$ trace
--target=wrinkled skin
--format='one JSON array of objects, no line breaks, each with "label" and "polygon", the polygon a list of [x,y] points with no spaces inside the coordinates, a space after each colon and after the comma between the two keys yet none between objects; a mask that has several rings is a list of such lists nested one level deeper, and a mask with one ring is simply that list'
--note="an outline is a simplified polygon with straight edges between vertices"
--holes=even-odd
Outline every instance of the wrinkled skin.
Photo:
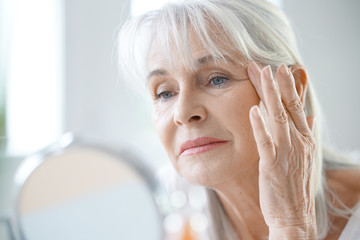
[{"label": "wrinkled skin", "polygon": [[[299,65],[292,66],[290,70],[286,65],[280,65],[274,78],[269,68],[252,63],[240,62],[242,58],[234,53],[234,58],[226,61],[209,58],[209,53],[196,38],[192,38],[190,43],[192,55],[198,67],[194,70],[187,69],[179,59],[173,59],[173,65],[164,57],[161,46],[157,46],[155,41],[151,47],[148,59],[149,76],[147,82],[147,87],[153,99],[153,122],[158,135],[174,167],[180,175],[192,183],[210,187],[216,191],[240,239],[260,239],[268,237],[272,239],[316,239],[315,202],[314,195],[315,175],[314,156],[316,145],[312,132],[315,118],[305,116],[303,109],[307,85],[307,77],[305,69]],[[201,137],[209,137],[219,139],[225,143],[210,150],[188,155],[182,154],[180,150],[183,143]]]},{"label": "wrinkled skin", "polygon": [[315,197],[314,192],[315,167],[314,163],[315,143],[311,128],[313,127],[313,118],[305,116],[300,98],[296,90],[293,77],[286,65],[281,65],[277,71],[277,79],[279,90],[276,85],[269,66],[260,71],[256,65],[252,63],[249,67],[249,75],[267,109],[267,119],[270,127],[266,127],[262,114],[257,106],[253,107],[250,112],[250,118],[260,158],[259,167],[259,180],[260,206],[266,223],[270,230],[270,237],[276,238],[283,237],[288,233],[301,239],[316,239]]}]

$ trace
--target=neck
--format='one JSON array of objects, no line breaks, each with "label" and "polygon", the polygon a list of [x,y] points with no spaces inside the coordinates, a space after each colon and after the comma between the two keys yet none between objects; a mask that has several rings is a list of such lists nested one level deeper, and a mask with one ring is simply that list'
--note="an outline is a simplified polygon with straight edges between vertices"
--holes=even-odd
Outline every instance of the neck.
[{"label": "neck", "polygon": [[217,193],[221,201],[233,227],[240,239],[267,239],[268,235],[268,228],[265,222],[260,208],[259,197],[258,170],[258,166],[256,165],[242,172],[234,178],[213,187],[213,188]]}]

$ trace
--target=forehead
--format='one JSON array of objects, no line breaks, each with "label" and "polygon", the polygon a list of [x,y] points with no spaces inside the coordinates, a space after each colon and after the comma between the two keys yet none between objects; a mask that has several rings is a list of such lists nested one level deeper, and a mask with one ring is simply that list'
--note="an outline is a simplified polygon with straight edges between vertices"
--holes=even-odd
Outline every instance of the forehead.
[{"label": "forehead", "polygon": [[[245,58],[230,45],[226,35],[219,32],[213,32],[209,35],[211,43],[204,43],[204,38],[190,28],[188,31],[188,37],[179,44],[176,44],[174,38],[165,42],[160,38],[154,37],[149,49],[147,57],[147,71],[148,75],[152,71],[159,69],[173,70],[186,69],[190,71],[196,70],[197,66],[203,63],[212,62],[216,63],[218,60],[222,59],[226,61],[231,60],[240,64],[245,62]],[[216,51],[212,51],[204,44],[213,45]],[[180,41],[182,40],[178,39],[176,40]]]},{"label": "forehead", "polygon": [[164,46],[164,42],[159,40],[155,37],[151,43],[147,59],[148,71],[150,71],[155,67],[162,67],[168,69],[178,66],[186,67],[186,62],[190,60],[189,57],[193,61],[201,57],[202,56],[206,56],[211,55],[209,51],[203,45],[198,37],[193,35],[189,35],[189,40],[186,48],[180,49],[174,44],[174,41],[169,41],[167,47]]}]

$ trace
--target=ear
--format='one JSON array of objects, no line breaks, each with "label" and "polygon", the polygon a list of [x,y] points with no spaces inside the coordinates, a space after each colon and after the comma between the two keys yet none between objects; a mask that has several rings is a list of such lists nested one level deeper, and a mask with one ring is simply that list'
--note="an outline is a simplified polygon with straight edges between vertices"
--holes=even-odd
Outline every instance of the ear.
[{"label": "ear", "polygon": [[306,70],[302,65],[297,64],[292,66],[291,66],[290,70],[294,78],[295,82],[295,86],[298,94],[303,105],[305,105],[305,99],[307,91],[308,83],[308,78]]}]

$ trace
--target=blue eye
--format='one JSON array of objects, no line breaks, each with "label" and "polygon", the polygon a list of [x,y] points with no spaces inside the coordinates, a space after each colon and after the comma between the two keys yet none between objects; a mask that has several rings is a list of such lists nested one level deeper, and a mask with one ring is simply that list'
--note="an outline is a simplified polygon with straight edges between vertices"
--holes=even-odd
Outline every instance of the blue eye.
[{"label": "blue eye", "polygon": [[170,98],[174,95],[172,92],[168,91],[163,91],[165,92],[162,92],[158,94],[157,93],[157,98],[159,99],[166,100]]},{"label": "blue eye", "polygon": [[212,78],[211,79],[210,81],[211,85],[212,85],[216,87],[220,87],[226,83],[229,79],[225,77],[217,76]]}]

